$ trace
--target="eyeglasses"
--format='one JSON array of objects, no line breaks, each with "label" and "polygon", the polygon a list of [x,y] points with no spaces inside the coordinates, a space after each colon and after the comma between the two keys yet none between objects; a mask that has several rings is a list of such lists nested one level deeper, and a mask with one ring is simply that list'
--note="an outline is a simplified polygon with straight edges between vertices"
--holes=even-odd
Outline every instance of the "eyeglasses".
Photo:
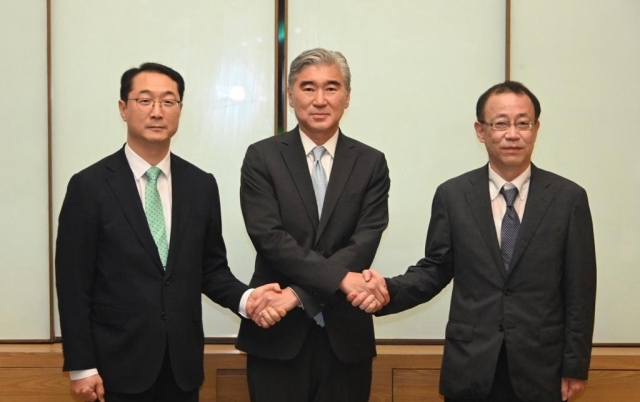
[{"label": "eyeglasses", "polygon": [[491,127],[497,131],[505,131],[511,128],[512,125],[514,125],[517,131],[527,131],[531,130],[536,121],[520,121],[514,122],[503,120],[497,120],[499,121],[489,122],[479,121],[483,124]]},{"label": "eyeglasses", "polygon": [[150,112],[157,102],[160,106],[161,110],[165,113],[175,113],[179,109],[180,101],[171,99],[161,100],[157,101],[149,98],[129,98],[128,101],[135,101],[138,110],[142,112]]}]

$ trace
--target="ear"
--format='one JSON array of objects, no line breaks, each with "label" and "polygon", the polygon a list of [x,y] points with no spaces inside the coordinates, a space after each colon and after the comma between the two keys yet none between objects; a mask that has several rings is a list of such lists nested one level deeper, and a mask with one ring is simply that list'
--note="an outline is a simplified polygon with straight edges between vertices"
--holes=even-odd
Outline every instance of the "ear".
[{"label": "ear", "polygon": [[293,108],[294,107],[293,103],[293,99],[292,90],[289,86],[287,90],[289,106]]},{"label": "ear", "polygon": [[348,92],[347,92],[345,104],[345,109],[347,109],[348,108],[350,103],[350,98],[351,90],[350,88]]},{"label": "ear", "polygon": [[485,142],[485,135],[484,137],[485,131],[484,133],[485,126],[481,123],[477,121],[474,124],[474,128],[476,132],[477,137],[480,142],[483,143]]},{"label": "ear", "polygon": [[125,101],[121,100],[119,100],[118,103],[119,110],[122,120],[126,122],[127,120],[126,112],[126,108],[127,106]]},{"label": "ear", "polygon": [[540,122],[538,119],[538,122],[537,120],[532,128],[532,134],[531,139],[532,137],[532,141],[534,144],[537,138],[537,134],[540,127]]}]

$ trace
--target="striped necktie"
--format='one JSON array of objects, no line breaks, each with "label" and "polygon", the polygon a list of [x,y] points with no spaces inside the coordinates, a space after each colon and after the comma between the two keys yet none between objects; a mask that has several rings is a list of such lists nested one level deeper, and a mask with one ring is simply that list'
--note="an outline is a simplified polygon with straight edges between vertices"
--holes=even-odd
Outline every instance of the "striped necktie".
[{"label": "striped necktie", "polygon": [[511,263],[520,225],[520,221],[517,213],[513,205],[518,193],[518,188],[514,187],[510,189],[506,189],[503,186],[500,192],[505,199],[507,205],[507,209],[503,217],[501,231],[501,252],[505,269],[508,272]]}]

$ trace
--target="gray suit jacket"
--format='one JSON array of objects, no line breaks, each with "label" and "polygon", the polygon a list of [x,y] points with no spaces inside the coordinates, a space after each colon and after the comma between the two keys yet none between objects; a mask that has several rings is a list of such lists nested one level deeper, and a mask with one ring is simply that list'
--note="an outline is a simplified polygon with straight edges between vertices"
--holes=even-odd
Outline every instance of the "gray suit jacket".
[{"label": "gray suit jacket", "polygon": [[403,275],[387,280],[392,302],[380,313],[387,314],[402,311],[429,300],[455,278],[447,327],[439,392],[448,397],[458,399],[485,398],[490,389],[501,345],[505,341],[512,385],[521,400],[534,402],[559,401],[561,376],[586,380],[589,366],[594,319],[596,284],[596,262],[592,223],[586,192],[573,182],[533,166],[526,206],[509,272],[504,270],[491,208],[488,186],[488,168],[485,166],[448,181],[438,187],[433,202],[424,258]]}]

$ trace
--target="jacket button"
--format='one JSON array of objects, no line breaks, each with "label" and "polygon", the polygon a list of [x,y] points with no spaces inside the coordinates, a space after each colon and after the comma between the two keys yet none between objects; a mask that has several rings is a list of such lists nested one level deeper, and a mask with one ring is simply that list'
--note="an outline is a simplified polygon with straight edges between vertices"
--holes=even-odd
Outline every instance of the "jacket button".
[{"label": "jacket button", "polygon": [[169,286],[171,282],[168,278],[165,282],[165,286]]},{"label": "jacket button", "polygon": [[504,331],[504,327],[503,324],[499,324],[499,331],[502,332]]},{"label": "jacket button", "polygon": [[503,291],[504,295],[508,296],[513,292],[509,289],[506,289]]},{"label": "jacket button", "polygon": [[167,315],[166,312],[163,311],[161,314],[161,318],[162,320],[166,320],[167,319]]}]

